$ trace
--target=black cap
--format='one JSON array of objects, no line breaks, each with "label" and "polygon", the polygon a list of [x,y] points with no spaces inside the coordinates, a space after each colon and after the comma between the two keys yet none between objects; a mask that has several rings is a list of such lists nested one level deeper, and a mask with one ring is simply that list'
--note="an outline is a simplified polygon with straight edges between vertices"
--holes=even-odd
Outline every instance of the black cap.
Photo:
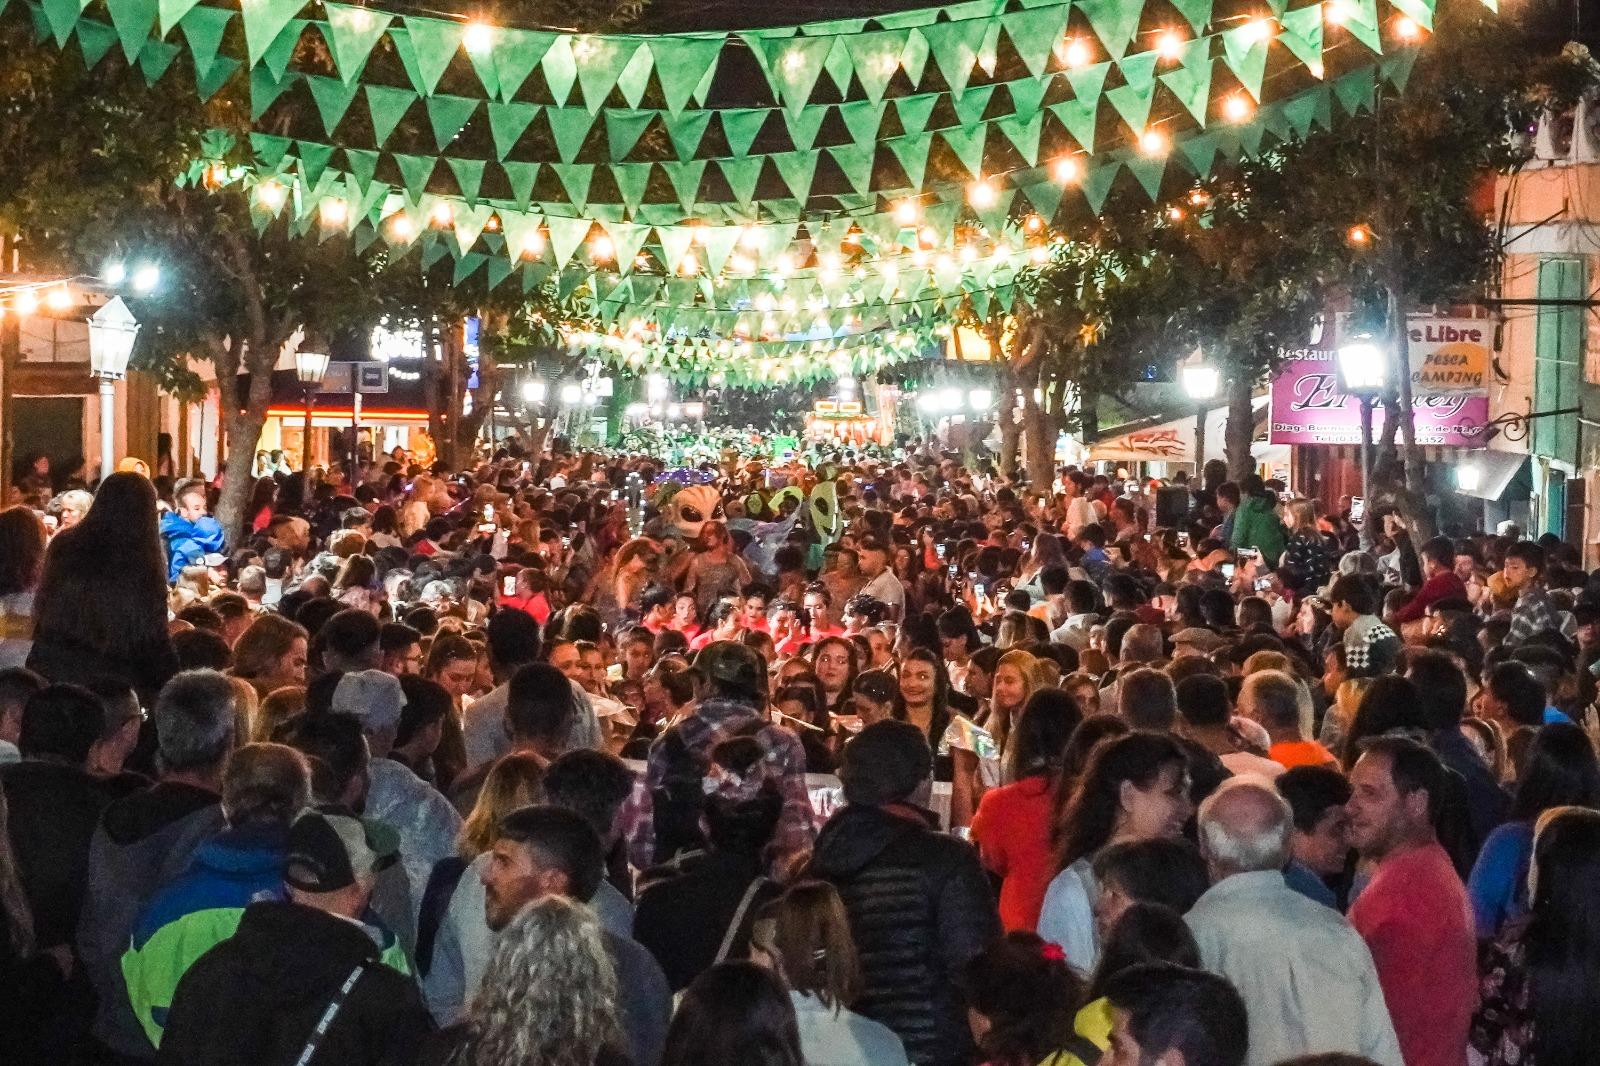
[{"label": "black cap", "polygon": [[295,820],[288,833],[284,870],[285,881],[292,886],[311,893],[333,892],[355,883],[359,878],[371,876],[393,864],[398,858],[399,846],[398,833],[384,822],[360,818],[346,808],[337,805],[306,809]]},{"label": "black cap", "polygon": [[869,725],[845,745],[838,773],[848,803],[875,806],[906,800],[932,773],[931,749],[921,730],[909,722],[887,719]]},{"label": "black cap", "polygon": [[766,692],[766,671],[763,661],[753,648],[730,641],[713,641],[700,650],[694,661],[694,670],[725,694],[742,695],[756,701],[764,699]]}]

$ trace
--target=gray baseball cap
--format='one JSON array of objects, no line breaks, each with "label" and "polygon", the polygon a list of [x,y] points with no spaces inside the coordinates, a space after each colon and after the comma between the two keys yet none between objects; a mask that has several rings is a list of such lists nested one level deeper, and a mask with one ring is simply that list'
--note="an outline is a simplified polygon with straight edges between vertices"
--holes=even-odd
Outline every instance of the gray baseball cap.
[{"label": "gray baseball cap", "polygon": [[375,734],[398,726],[406,701],[404,692],[397,678],[381,670],[369,670],[349,672],[343,675],[336,686],[331,703],[331,711],[350,714],[360,720],[364,729]]}]

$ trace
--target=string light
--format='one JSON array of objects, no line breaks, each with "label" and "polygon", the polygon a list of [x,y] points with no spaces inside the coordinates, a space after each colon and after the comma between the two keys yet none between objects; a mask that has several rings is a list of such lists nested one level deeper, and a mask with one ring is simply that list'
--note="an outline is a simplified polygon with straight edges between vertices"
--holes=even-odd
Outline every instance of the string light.
[{"label": "string light", "polygon": [[589,243],[590,256],[592,260],[599,262],[614,260],[616,253],[614,242],[608,235],[602,233],[594,237]]},{"label": "string light", "polygon": [[1072,38],[1067,41],[1062,54],[1062,59],[1069,68],[1080,68],[1088,65],[1092,60],[1092,53],[1088,45],[1080,38]]},{"label": "string light", "polygon": [[39,305],[38,297],[32,289],[23,289],[15,296],[14,305],[19,315],[28,316],[37,312]]},{"label": "string light", "polygon": [[73,305],[73,296],[71,291],[66,285],[52,286],[46,293],[46,304],[53,311],[65,311]]},{"label": "string light", "polygon": [[1182,208],[1174,205],[1170,207],[1166,210],[1166,215],[1169,220],[1175,222],[1183,220],[1185,213]]},{"label": "string light", "polygon": [[1396,18],[1393,23],[1393,28],[1396,36],[1403,41],[1413,41],[1419,39],[1422,33],[1422,27],[1417,21],[1409,16],[1402,15]]},{"label": "string light", "polygon": [[1363,246],[1368,244],[1371,240],[1372,235],[1370,230],[1365,224],[1357,224],[1350,227],[1346,235],[1348,243],[1354,246]]},{"label": "string light", "polygon": [[739,241],[740,246],[749,250],[758,250],[763,242],[763,237],[759,228],[753,224],[745,224],[741,229]]},{"label": "string light", "polygon": [[430,211],[430,219],[435,226],[443,227],[450,226],[453,222],[453,208],[450,202],[446,200],[438,200]]},{"label": "string light", "polygon": [[1160,33],[1156,40],[1156,52],[1161,59],[1169,61],[1176,61],[1181,58],[1185,42],[1178,32],[1171,30],[1167,30]]},{"label": "string light", "polygon": [[1255,18],[1248,21],[1241,27],[1240,38],[1251,44],[1259,43],[1269,40],[1273,34],[1272,22],[1266,18]]},{"label": "string light", "polygon": [[118,260],[107,264],[102,273],[102,277],[106,284],[113,286],[121,285],[126,280],[126,266]]},{"label": "string light", "polygon": [[1223,101],[1223,114],[1225,119],[1232,123],[1241,123],[1246,121],[1251,117],[1253,110],[1252,104],[1244,94],[1232,94]]},{"label": "string light", "polygon": [[1329,0],[1323,6],[1323,18],[1325,22],[1334,25],[1343,25],[1349,20],[1351,13],[1349,6],[1344,0]]},{"label": "string light", "polygon": [[678,265],[679,273],[685,276],[693,276],[699,273],[700,267],[699,262],[692,252],[685,255]]},{"label": "string light", "polygon": [[411,219],[403,213],[396,213],[391,219],[389,227],[392,236],[396,239],[402,241],[410,241],[415,235],[415,226]]},{"label": "string light", "polygon": [[257,196],[262,205],[271,211],[275,212],[283,207],[287,198],[288,190],[282,183],[275,180],[270,179],[257,184]]},{"label": "string light", "polygon": [[978,251],[972,244],[963,244],[959,250],[959,257],[961,262],[965,264],[970,264],[975,262],[978,257]]},{"label": "string light", "polygon": [[1027,233],[1037,233],[1042,229],[1044,224],[1041,216],[1036,213],[1031,213],[1026,218],[1024,224],[1024,228]]},{"label": "string light", "polygon": [[498,232],[501,227],[499,216],[496,214],[489,217],[485,224],[485,230],[491,232]]},{"label": "string light", "polygon": [[519,254],[520,258],[527,260],[536,260],[541,256],[544,244],[544,238],[538,230],[534,230],[526,234]]},{"label": "string light", "polygon": [[340,198],[325,199],[320,205],[319,212],[323,225],[331,227],[343,227],[348,219],[349,210],[347,202]]},{"label": "string light", "polygon": [[491,50],[494,43],[494,27],[480,20],[473,20],[467,24],[463,36],[463,43],[468,53],[481,54]]},{"label": "string light", "polygon": [[1210,195],[1202,189],[1193,189],[1188,196],[1188,201],[1192,206],[1199,207],[1204,207],[1210,203]]},{"label": "string light", "polygon": [[1032,262],[1037,265],[1042,265],[1048,262],[1050,258],[1050,251],[1047,245],[1038,245],[1031,248],[1029,252],[1029,257]]},{"label": "string light", "polygon": [[918,233],[918,240],[920,245],[924,248],[931,248],[935,246],[939,243],[939,237],[937,231],[931,226],[923,226]]},{"label": "string light", "polygon": [[785,278],[792,274],[795,267],[794,259],[790,253],[784,252],[779,255],[774,264],[774,272],[781,278]]},{"label": "string light", "polygon": [[894,206],[894,219],[903,227],[915,226],[920,219],[921,211],[916,201],[911,199],[903,199]]},{"label": "string light", "polygon": [[1082,175],[1082,168],[1078,160],[1070,157],[1063,157],[1056,160],[1051,167],[1052,176],[1056,182],[1063,184],[1070,184],[1080,179]]},{"label": "string light", "polygon": [[999,195],[998,190],[993,183],[987,180],[980,180],[971,184],[968,189],[968,200],[972,207],[979,210],[985,210],[996,205]]},{"label": "string light", "polygon": [[1169,149],[1170,143],[1166,135],[1158,130],[1151,129],[1142,133],[1139,139],[1139,146],[1142,153],[1151,157],[1157,157],[1165,155]]}]

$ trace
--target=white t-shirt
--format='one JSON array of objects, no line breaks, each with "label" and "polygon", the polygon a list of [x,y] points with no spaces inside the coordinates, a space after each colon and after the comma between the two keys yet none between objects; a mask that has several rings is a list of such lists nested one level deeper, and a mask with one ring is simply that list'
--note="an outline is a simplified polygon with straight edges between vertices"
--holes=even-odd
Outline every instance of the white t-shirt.
[{"label": "white t-shirt", "polygon": [[892,571],[886,569],[862,587],[861,594],[871,596],[883,603],[898,610],[903,610],[905,601],[905,592],[904,585]]}]

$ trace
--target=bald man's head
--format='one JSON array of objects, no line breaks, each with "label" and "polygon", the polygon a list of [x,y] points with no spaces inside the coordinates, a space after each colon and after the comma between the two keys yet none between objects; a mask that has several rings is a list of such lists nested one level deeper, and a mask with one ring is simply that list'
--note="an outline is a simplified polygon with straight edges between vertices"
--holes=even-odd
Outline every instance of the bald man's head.
[{"label": "bald man's head", "polygon": [[1289,858],[1294,816],[1289,805],[1267,779],[1247,775],[1228,779],[1201,804],[1198,817],[1201,849],[1211,868],[1214,881],[1238,873],[1283,869]]}]

